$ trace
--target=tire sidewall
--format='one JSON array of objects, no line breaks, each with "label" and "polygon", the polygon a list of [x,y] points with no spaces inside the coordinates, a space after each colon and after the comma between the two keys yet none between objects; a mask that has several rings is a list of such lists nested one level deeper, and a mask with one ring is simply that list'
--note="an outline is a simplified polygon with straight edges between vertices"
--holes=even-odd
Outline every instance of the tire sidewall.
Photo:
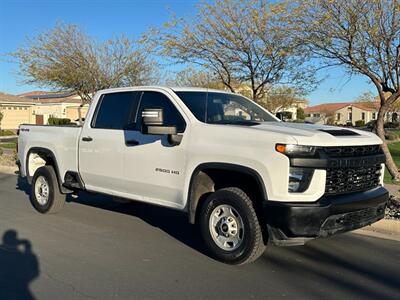
[{"label": "tire sidewall", "polygon": [[[40,167],[35,173],[32,180],[31,193],[31,198],[30,196],[31,202],[32,204],[37,211],[41,213],[45,213],[49,212],[49,211],[53,205],[54,199],[54,192],[55,184],[57,184],[56,178],[54,178],[54,174],[49,170],[49,167]],[[49,194],[47,203],[43,205],[39,203],[36,197],[35,190],[35,186],[37,178],[41,176],[44,177],[46,180],[48,184],[49,188]]]},{"label": "tire sidewall", "polygon": [[[249,208],[239,195],[228,191],[221,190],[210,195],[206,200],[202,208],[200,220],[200,229],[205,243],[209,250],[211,255],[218,260],[219,260],[232,264],[239,264],[247,259],[250,255],[255,243],[254,230],[256,225],[251,217],[251,212]],[[223,204],[231,205],[240,215],[242,219],[244,228],[244,238],[242,244],[236,249],[232,251],[227,251],[220,248],[214,241],[211,235],[209,227],[209,221],[211,214],[216,207]]]}]

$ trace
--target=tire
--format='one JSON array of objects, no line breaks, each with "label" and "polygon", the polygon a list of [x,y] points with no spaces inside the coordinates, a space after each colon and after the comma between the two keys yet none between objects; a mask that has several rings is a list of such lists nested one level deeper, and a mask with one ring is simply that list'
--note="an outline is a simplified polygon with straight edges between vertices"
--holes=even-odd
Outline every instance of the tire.
[{"label": "tire", "polygon": [[32,180],[31,191],[31,195],[30,199],[33,206],[37,211],[44,214],[49,213],[55,213],[59,211],[63,208],[65,202],[66,196],[60,192],[58,181],[54,168],[51,166],[44,166],[37,169],[34,175]]},{"label": "tire", "polygon": [[249,263],[255,260],[263,254],[265,248],[262,231],[252,202],[248,196],[239,188],[232,187],[219,190],[209,195],[202,206],[199,217],[200,228],[202,236],[210,255],[216,259],[225,263],[237,265]]}]

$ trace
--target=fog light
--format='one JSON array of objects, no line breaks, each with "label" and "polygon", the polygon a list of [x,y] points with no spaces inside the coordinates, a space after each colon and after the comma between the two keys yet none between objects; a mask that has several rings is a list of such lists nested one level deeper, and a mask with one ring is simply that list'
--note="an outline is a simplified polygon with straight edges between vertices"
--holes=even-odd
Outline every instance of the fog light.
[{"label": "fog light", "polygon": [[289,171],[289,180],[288,191],[292,193],[297,192],[303,192],[308,188],[311,181],[314,170],[313,169],[303,168],[295,168],[291,167]]}]

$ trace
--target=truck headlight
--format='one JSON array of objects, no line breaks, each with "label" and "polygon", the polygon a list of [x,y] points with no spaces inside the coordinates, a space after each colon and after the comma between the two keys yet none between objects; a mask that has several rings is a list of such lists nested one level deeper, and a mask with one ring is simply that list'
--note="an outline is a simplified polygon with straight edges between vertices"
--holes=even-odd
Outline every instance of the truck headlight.
[{"label": "truck headlight", "polygon": [[312,169],[302,168],[298,168],[290,167],[289,172],[289,180],[288,191],[292,193],[296,193],[303,192],[308,188],[312,178],[314,170]]},{"label": "truck headlight", "polygon": [[276,144],[275,149],[276,151],[286,155],[290,157],[291,156],[314,156],[316,150],[315,146],[298,145],[290,144]]}]

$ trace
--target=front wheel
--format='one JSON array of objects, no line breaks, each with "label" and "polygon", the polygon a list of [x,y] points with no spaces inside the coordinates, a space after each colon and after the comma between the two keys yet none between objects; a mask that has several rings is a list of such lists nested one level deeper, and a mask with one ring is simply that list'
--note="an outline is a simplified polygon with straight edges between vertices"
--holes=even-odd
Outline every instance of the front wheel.
[{"label": "front wheel", "polygon": [[241,189],[232,187],[219,190],[211,194],[206,200],[201,210],[200,219],[200,226],[202,235],[206,245],[212,256],[218,260],[231,264],[243,264],[251,262],[261,256],[265,249],[261,228],[251,200]]},{"label": "front wheel", "polygon": [[35,173],[32,180],[31,201],[32,204],[37,211],[41,213],[53,213],[57,212],[62,209],[65,202],[66,196],[60,192],[57,177],[53,167],[51,166],[45,166],[38,168]]}]

